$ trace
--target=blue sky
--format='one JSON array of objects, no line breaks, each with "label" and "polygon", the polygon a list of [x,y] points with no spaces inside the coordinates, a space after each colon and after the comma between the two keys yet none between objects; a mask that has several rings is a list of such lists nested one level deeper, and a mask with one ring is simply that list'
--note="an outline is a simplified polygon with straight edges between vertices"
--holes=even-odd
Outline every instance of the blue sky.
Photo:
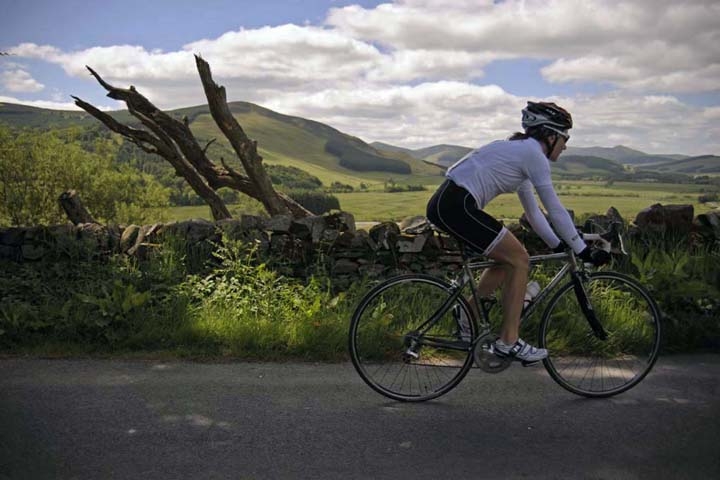
[{"label": "blue sky", "polygon": [[110,110],[124,107],[105,97],[103,89],[87,75],[83,65],[88,64],[116,86],[133,85],[163,109],[205,103],[191,54],[198,53],[210,62],[216,81],[226,86],[230,100],[252,101],[281,112],[318,120],[368,141],[382,141],[414,149],[443,142],[472,146],[505,136],[519,128],[519,112],[527,100],[552,99],[573,112],[576,122],[572,143],[581,146],[622,144],[651,153],[720,154],[720,5],[717,1],[623,0],[525,0],[400,0],[393,2],[340,0],[192,1],[187,0],[123,1],[36,0],[16,1],[0,0],[0,50],[13,55],[0,57],[0,102],[22,103],[49,108],[73,109],[71,94]]}]

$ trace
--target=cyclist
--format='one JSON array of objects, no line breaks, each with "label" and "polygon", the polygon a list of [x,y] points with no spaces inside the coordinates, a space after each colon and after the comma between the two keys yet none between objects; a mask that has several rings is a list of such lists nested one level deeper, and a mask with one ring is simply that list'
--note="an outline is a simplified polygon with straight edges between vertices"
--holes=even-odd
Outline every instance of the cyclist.
[{"label": "cyclist", "polygon": [[[477,285],[477,295],[488,296],[502,285],[503,322],[499,338],[493,346],[495,354],[502,357],[514,357],[527,365],[535,363],[547,357],[547,350],[534,347],[519,339],[519,326],[529,271],[529,255],[518,239],[497,220],[482,210],[498,194],[516,192],[532,228],[550,248],[559,253],[570,247],[583,261],[599,265],[609,261],[609,253],[589,248],[578,233],[570,216],[561,203],[553,187],[550,172],[550,162],[555,162],[566,147],[573,124],[571,114],[554,103],[530,101],[522,111],[522,126],[525,133],[517,132],[507,140],[492,142],[471,152],[450,167],[446,173],[447,178],[428,202],[427,218],[436,226],[473,249],[503,265],[484,271]],[[560,237],[554,231],[541,211],[533,194],[533,188],[538,195]]]}]

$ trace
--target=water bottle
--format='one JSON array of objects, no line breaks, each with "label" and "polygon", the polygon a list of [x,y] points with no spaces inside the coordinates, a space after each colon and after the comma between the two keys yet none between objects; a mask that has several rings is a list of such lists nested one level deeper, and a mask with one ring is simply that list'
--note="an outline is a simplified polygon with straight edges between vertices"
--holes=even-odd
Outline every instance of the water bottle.
[{"label": "water bottle", "polygon": [[527,285],[524,300],[524,307],[522,308],[527,308],[530,303],[534,297],[538,294],[540,290],[540,286],[538,282],[534,281],[530,281]]}]

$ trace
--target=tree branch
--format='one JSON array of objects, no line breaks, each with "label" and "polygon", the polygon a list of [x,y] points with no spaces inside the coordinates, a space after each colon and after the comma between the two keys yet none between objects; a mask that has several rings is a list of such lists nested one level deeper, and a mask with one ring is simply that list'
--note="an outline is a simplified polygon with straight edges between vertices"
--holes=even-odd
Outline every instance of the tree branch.
[{"label": "tree branch", "polygon": [[237,153],[248,176],[234,170],[222,160],[222,168],[208,159],[207,152],[214,139],[201,147],[189,128],[187,118],[179,121],[159,109],[133,87],[126,89],[117,88],[104,80],[98,73],[88,66],[89,72],[108,93],[107,97],[125,102],[131,115],[138,119],[149,131],[133,128],[123,124],[91,105],[74,96],[76,104],[102,122],[110,129],[129,139],[146,151],[159,154],[172,164],[178,174],[186,179],[196,193],[209,204],[215,219],[230,218],[230,213],[215,191],[222,187],[229,187],[261,201],[270,215],[289,212],[296,216],[304,217],[312,214],[288,197],[275,191],[262,165],[262,158],[257,151],[257,144],[249,139],[232,115],[225,100],[224,89],[213,83],[208,64],[196,56],[199,71],[208,98],[211,114]]},{"label": "tree branch", "polygon": [[[260,193],[260,199],[268,212],[272,215],[290,212],[298,216],[308,216],[312,214],[288,197],[279,195],[273,188],[271,181],[262,164],[262,158],[257,151],[257,143],[248,138],[244,131],[232,114],[227,104],[225,89],[214,82],[209,64],[198,55],[195,55],[196,63],[206,96],[211,114],[217,125],[229,141],[241,162],[250,180]],[[225,163],[225,168],[232,174]]]}]

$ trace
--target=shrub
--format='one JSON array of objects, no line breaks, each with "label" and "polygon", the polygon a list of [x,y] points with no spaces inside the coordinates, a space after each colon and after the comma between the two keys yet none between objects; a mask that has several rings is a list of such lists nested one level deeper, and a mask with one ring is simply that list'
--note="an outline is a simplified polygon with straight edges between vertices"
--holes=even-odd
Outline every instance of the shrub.
[{"label": "shrub", "polygon": [[86,151],[72,138],[77,132],[49,132],[25,131],[13,132],[0,125],[0,224],[29,225],[60,223],[66,221],[65,216],[58,204],[58,198],[65,190],[77,189],[85,205],[97,220],[120,223],[141,223],[148,220],[155,210],[168,205],[169,190],[163,187],[151,176],[140,172],[127,165],[113,165],[112,146],[105,140],[98,140],[93,152]]},{"label": "shrub", "polygon": [[626,266],[630,273],[637,277],[651,292],[663,313],[664,340],[667,349],[677,351],[720,345],[720,276],[716,268],[720,255],[718,251],[691,249],[677,245],[671,246],[656,243],[650,246],[637,244],[632,247],[631,265]]},{"label": "shrub", "polygon": [[266,168],[273,184],[283,187],[286,190],[314,190],[319,188],[323,185],[320,179],[296,167],[279,165],[268,165]]},{"label": "shrub", "polygon": [[329,189],[330,192],[335,193],[350,193],[354,191],[354,188],[350,185],[335,181],[331,185]]},{"label": "shrub", "polygon": [[699,196],[698,199],[698,203],[705,204],[703,203],[716,202],[720,199],[720,197],[717,192],[713,192],[715,193],[707,193]]},{"label": "shrub", "polygon": [[340,210],[340,204],[338,198],[333,195],[320,192],[308,191],[297,191],[293,192],[289,192],[289,196],[315,215],[319,215],[334,210]]}]

